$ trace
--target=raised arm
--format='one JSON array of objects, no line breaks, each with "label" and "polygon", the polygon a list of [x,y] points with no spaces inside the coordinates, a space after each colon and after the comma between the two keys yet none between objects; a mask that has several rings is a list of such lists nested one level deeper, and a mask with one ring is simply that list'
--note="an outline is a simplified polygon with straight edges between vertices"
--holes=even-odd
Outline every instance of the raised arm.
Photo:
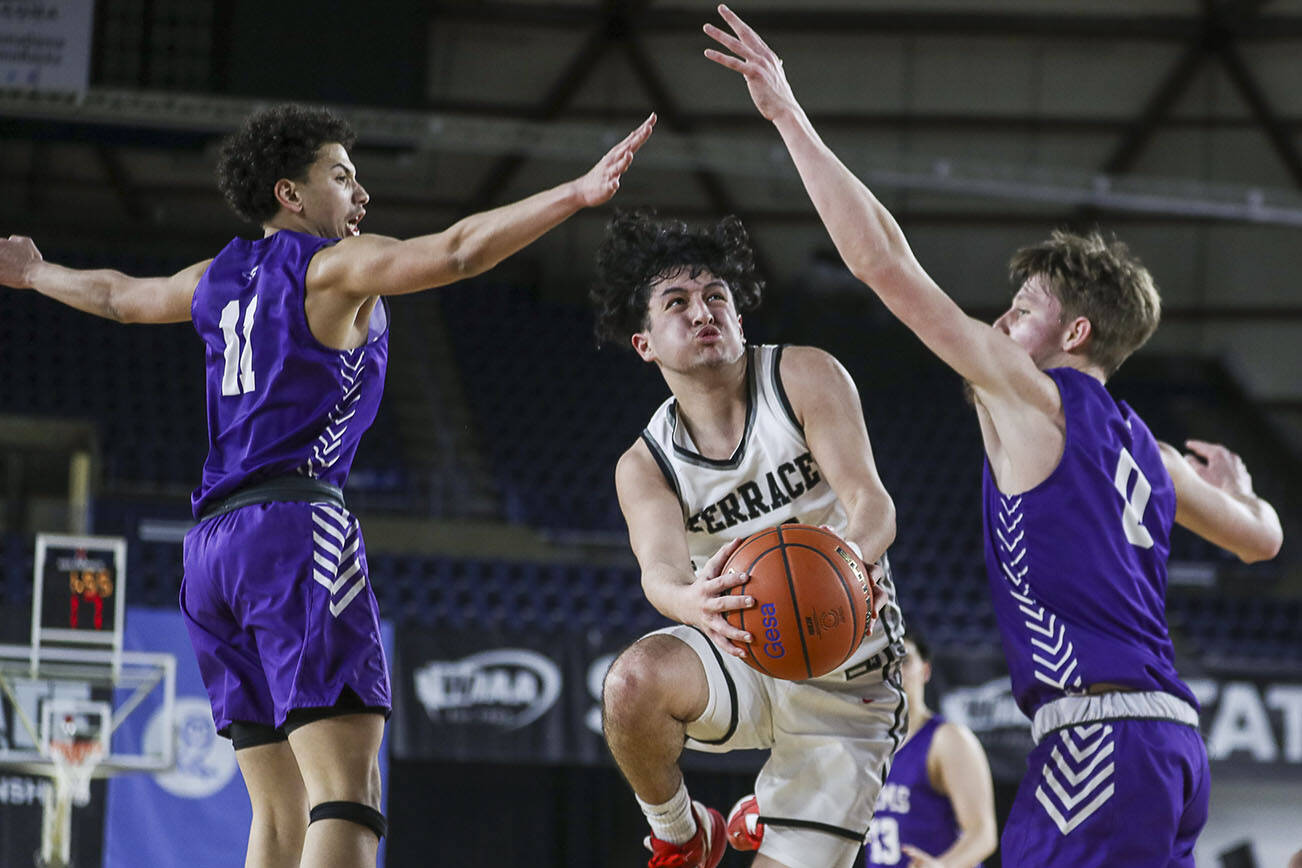
[{"label": "raised arm", "polygon": [[[758,111],[776,126],[824,225],[850,271],[876,293],[888,308],[947,364],[979,389],[1006,394],[1025,394],[1029,384],[1034,394],[1052,386],[1014,341],[984,323],[967,316],[949,296],[939,288],[918,263],[894,217],[822,141],[792,92],[780,59],[752,28],[724,5],[718,11],[734,33],[707,24],[704,31],[727,51],[706,50],[705,57],[742,75]],[[1044,392],[1051,404],[1054,396]]]},{"label": "raised arm", "polygon": [[1251,477],[1240,457],[1223,446],[1190,439],[1186,444],[1191,453],[1183,455],[1170,444],[1159,443],[1164,463],[1174,482],[1177,501],[1176,522],[1205,539],[1232,552],[1247,563],[1270,559],[1278,553],[1283,539],[1281,525],[1275,509],[1253,492]]},{"label": "raised arm", "polygon": [[439,233],[402,240],[369,234],[345,238],[313,258],[306,278],[309,290],[333,290],[359,297],[409,293],[447,284],[483,273],[529,244],[583,208],[601,205],[614,195],[636,152],[650,136],[657,117],[653,113],[583,176],[511,204],[468,216]]},{"label": "raised arm", "polygon": [[194,290],[210,260],[194,264],[169,277],[135,278],[111,269],[72,269],[45,261],[31,238],[14,235],[0,241],[0,283],[17,289],[31,289],[78,310],[124,323],[168,323],[188,321]]},{"label": "raised arm", "polygon": [[729,625],[722,613],[729,610],[747,608],[753,605],[753,598],[742,596],[722,596],[731,588],[746,580],[742,573],[719,575],[722,565],[741,540],[736,540],[721,549],[697,575],[693,570],[679,502],[645,444],[640,440],[622,456],[616,467],[616,485],[620,506],[628,527],[631,546],[640,566],[643,590],[648,601],[667,618],[701,629],[725,653],[740,657],[745,654],[727,640],[750,642],[750,634]]},{"label": "raised arm", "polygon": [[894,540],[896,532],[894,505],[877,472],[857,390],[848,373],[834,357],[822,350],[810,347],[793,346],[785,349],[782,356],[780,374],[792,408],[801,424],[814,461],[848,511],[848,524],[844,536],[858,546],[867,563],[876,562]]}]

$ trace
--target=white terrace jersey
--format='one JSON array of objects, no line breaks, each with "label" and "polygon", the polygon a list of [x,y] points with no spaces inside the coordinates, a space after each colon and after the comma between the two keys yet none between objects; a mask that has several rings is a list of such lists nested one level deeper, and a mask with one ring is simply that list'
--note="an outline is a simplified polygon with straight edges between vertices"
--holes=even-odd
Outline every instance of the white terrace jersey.
[{"label": "white terrace jersey", "polygon": [[[743,436],[729,459],[711,459],[700,455],[685,426],[679,424],[676,399],[671,396],[657,410],[641,435],[682,505],[689,549],[695,567],[699,569],[724,543],[788,521],[827,526],[840,535],[847,529],[847,512],[816,464],[779,378],[782,346],[764,345],[748,348],[748,412]],[[900,640],[903,629],[887,562],[882,558],[888,576],[882,584],[892,601],[874,622],[873,631],[859,651],[844,665],[850,666]]]}]

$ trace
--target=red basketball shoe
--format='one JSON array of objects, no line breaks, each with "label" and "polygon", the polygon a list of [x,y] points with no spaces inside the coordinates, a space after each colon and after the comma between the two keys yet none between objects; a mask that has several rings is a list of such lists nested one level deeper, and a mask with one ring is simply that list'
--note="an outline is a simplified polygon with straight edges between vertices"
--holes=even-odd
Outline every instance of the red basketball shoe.
[{"label": "red basketball shoe", "polygon": [[735,849],[741,851],[753,851],[758,849],[763,839],[765,827],[759,820],[759,810],[756,797],[752,794],[745,797],[736,803],[731,810],[727,820],[726,833],[730,845]]},{"label": "red basketball shoe", "polygon": [[657,839],[653,834],[645,842],[652,852],[647,868],[715,868],[721,860],[726,846],[725,826],[722,814],[694,800],[692,807],[697,823],[697,833],[688,841],[682,844],[674,844]]}]

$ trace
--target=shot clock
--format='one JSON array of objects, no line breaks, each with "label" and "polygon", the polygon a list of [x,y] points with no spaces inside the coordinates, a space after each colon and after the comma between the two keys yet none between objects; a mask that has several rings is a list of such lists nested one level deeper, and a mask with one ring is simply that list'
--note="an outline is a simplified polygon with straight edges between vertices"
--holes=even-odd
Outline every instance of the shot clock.
[{"label": "shot clock", "polygon": [[32,636],[33,654],[38,656],[42,648],[97,648],[116,652],[121,650],[125,583],[126,544],[123,538],[42,534],[36,539]]}]

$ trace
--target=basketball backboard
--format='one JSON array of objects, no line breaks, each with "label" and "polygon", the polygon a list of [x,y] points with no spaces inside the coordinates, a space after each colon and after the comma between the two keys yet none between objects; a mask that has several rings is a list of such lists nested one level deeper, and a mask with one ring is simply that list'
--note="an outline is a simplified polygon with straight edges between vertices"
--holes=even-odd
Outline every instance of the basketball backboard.
[{"label": "basketball backboard", "polygon": [[151,717],[157,713],[169,723],[174,717],[175,685],[175,659],[171,654],[97,649],[45,648],[38,665],[33,667],[30,646],[0,645],[0,767],[52,777],[54,760],[49,751],[49,741],[69,710],[83,718],[102,705],[107,707],[107,721],[92,728],[104,747],[94,776],[103,777],[126,771],[165,771],[173,765],[174,740],[166,738],[147,743],[131,743],[117,733],[122,722],[133,713]]},{"label": "basketball backboard", "polygon": [[88,704],[66,723],[83,723],[88,708],[107,707],[107,719],[95,728],[95,738],[103,742],[95,776],[102,777],[122,771],[161,771],[172,767],[173,739],[147,745],[130,744],[115,735],[123,720],[132,713],[161,714],[169,723],[173,720],[175,660],[170,654],[122,651],[126,582],[126,542],[120,537],[41,534],[36,537],[30,646],[0,645],[0,767],[52,776],[53,758],[50,747],[55,708],[77,708],[76,703]]},{"label": "basketball backboard", "polygon": [[[175,659],[171,654],[123,650],[126,576],[126,543],[122,538],[46,535],[37,536],[30,645],[0,645],[0,768],[50,778],[54,787],[43,800],[41,849],[37,855],[37,865],[62,868],[70,863],[71,809],[90,799],[89,780],[129,771],[165,772],[174,766]],[[121,724],[133,714],[160,721],[163,737],[142,739]]]}]

